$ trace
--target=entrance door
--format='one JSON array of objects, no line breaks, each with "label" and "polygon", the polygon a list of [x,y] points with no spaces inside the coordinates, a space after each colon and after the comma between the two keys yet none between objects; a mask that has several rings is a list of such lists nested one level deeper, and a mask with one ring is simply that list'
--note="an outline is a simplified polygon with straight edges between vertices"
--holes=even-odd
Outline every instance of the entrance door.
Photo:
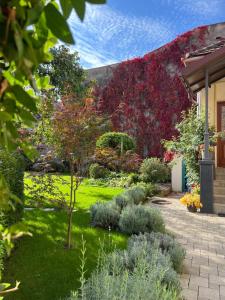
[{"label": "entrance door", "polygon": [[[217,129],[220,133],[220,131],[225,131],[225,102],[220,102],[218,103],[217,104]],[[217,150],[218,162],[218,167],[225,167],[225,140],[223,140],[220,138],[218,138]]]}]

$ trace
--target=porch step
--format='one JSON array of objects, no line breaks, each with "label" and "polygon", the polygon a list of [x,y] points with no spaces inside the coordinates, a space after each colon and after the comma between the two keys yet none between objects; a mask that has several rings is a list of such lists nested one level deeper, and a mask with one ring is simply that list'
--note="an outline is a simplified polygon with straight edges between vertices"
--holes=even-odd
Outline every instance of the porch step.
[{"label": "porch step", "polygon": [[214,194],[214,204],[224,204],[225,206],[225,195],[218,194]]},{"label": "porch step", "polygon": [[218,179],[214,180],[213,185],[214,185],[214,189],[217,187],[225,187],[225,180],[216,180]]},{"label": "porch step", "polygon": [[225,197],[225,187],[220,187],[214,186],[214,195],[218,195],[223,196]]},{"label": "porch step", "polygon": [[216,180],[224,180],[225,182],[225,174],[219,173],[221,174],[217,174],[216,172]]},{"label": "porch step", "polygon": [[219,167],[214,169],[216,170],[215,171],[216,175],[225,175],[225,168]]},{"label": "porch step", "polygon": [[215,203],[214,204],[214,213],[217,214],[225,214],[225,204]]}]

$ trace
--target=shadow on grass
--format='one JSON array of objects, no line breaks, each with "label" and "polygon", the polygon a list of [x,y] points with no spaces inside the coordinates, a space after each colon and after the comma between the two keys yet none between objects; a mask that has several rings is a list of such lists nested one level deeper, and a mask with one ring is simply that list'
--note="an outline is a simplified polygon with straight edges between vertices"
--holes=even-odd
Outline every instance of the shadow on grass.
[{"label": "shadow on grass", "polygon": [[15,282],[15,280],[21,281],[21,286],[19,291],[14,294],[9,295],[4,299],[31,300],[52,300],[63,299],[69,295],[70,291],[79,288],[79,284],[80,272],[79,274],[81,252],[80,251],[82,243],[82,234],[86,243],[86,268],[87,270],[86,277],[88,277],[97,264],[97,260],[100,244],[104,243],[106,251],[110,251],[115,247],[126,248],[126,237],[116,232],[114,232],[109,236],[107,231],[90,227],[90,215],[86,209],[80,209],[73,215],[73,238],[74,248],[68,251],[64,247],[67,225],[66,221],[67,217],[65,211],[51,212],[45,212],[40,210],[28,211],[25,214],[25,221],[34,237],[24,237],[18,243],[11,258],[7,260],[5,270],[4,282]]}]

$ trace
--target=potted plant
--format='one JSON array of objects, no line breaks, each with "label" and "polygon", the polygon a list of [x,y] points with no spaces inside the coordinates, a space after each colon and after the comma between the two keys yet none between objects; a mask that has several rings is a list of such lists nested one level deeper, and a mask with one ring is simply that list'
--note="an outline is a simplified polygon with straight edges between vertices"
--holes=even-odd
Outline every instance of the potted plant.
[{"label": "potted plant", "polygon": [[198,209],[202,208],[202,203],[200,201],[200,195],[192,192],[193,193],[186,193],[180,200],[181,203],[187,207],[188,211],[193,212],[197,212]]}]

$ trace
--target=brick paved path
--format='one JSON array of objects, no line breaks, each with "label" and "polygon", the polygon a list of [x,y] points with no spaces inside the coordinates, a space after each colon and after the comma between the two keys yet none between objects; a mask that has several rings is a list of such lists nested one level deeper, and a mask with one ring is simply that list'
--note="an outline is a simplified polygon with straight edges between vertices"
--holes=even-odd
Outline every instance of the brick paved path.
[{"label": "brick paved path", "polygon": [[155,197],[154,199],[163,200],[161,201],[166,203],[159,205],[155,204],[153,205],[160,208],[164,217],[167,229],[176,235],[178,242],[180,242],[186,250],[186,257],[184,263],[183,273],[180,278],[183,291],[184,298],[188,300],[212,300],[225,300],[225,217],[219,217],[215,215],[205,215],[197,213],[190,213],[184,206],[179,203],[179,199],[181,195],[173,194],[170,197],[164,198]]}]

